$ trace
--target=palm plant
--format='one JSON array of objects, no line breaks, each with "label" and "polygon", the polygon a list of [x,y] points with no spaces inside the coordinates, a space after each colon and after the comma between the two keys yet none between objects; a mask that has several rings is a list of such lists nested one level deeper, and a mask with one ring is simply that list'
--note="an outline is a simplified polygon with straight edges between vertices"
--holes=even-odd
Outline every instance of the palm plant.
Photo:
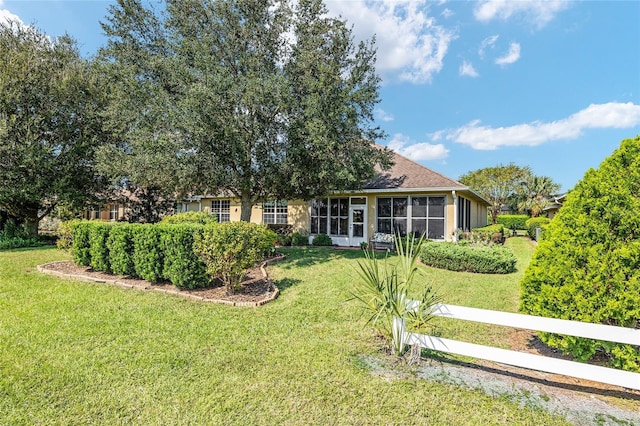
[{"label": "palm plant", "polygon": [[532,176],[521,184],[521,201],[517,204],[520,211],[528,211],[532,217],[537,217],[541,215],[544,210],[550,203],[549,199],[550,195],[559,191],[560,186],[549,177],[545,176]]},{"label": "palm plant", "polygon": [[404,351],[406,346],[405,337],[403,331],[405,327],[412,330],[420,331],[426,328],[433,315],[434,307],[441,299],[435,294],[431,285],[426,284],[415,290],[420,296],[418,300],[411,300],[408,293],[421,277],[418,265],[420,250],[425,238],[416,239],[412,234],[403,240],[396,234],[395,239],[395,245],[399,259],[392,265],[387,254],[382,261],[377,258],[374,251],[370,250],[365,251],[365,260],[358,262],[358,272],[361,279],[357,284],[352,299],[359,301],[361,306],[366,313],[370,315],[367,322],[378,328],[384,336],[391,340],[393,353],[400,356]]}]

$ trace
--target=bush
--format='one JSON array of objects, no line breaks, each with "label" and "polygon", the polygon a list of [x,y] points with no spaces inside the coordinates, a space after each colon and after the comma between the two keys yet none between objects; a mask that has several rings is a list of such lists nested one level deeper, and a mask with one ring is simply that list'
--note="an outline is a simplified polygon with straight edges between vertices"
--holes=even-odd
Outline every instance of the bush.
[{"label": "bush", "polygon": [[135,272],[133,256],[134,249],[133,234],[134,226],[122,223],[112,227],[110,231],[106,244],[109,255],[110,268],[113,274],[134,276]]},{"label": "bush", "polygon": [[88,221],[80,221],[74,224],[70,224],[73,231],[73,235],[71,249],[74,263],[83,266],[89,266],[91,262],[89,232],[92,223]]},{"label": "bush", "polygon": [[70,253],[72,252],[73,236],[74,232],[74,228],[77,224],[81,222],[80,220],[71,220],[69,221],[65,221],[60,223],[58,227],[57,232],[58,238],[56,242],[56,246],[60,249]]},{"label": "bush", "polygon": [[272,252],[276,241],[276,234],[264,226],[245,222],[233,222],[206,227],[201,235],[196,236],[194,246],[195,253],[199,255],[206,265],[206,270],[210,277],[222,280],[228,291],[232,292],[238,289],[247,269],[263,259],[267,254]]},{"label": "bush", "polygon": [[272,231],[276,233],[276,244],[282,247],[291,245],[291,236],[293,232],[293,226],[288,224],[266,224],[267,228]]},{"label": "bush", "polygon": [[423,245],[421,252],[421,259],[423,263],[433,267],[455,271],[460,271],[490,274],[504,274],[511,273],[516,271],[516,258],[511,249],[498,245],[487,247],[467,245],[463,245],[447,242],[434,242]]},{"label": "bush", "polygon": [[194,242],[197,235],[201,235],[204,229],[203,225],[192,223],[183,223],[174,225],[157,225],[161,233],[162,246],[164,251],[164,255],[163,276],[169,280],[177,287],[183,289],[190,289],[207,287],[210,281],[206,273],[206,266],[204,263],[194,251]]},{"label": "bush", "polygon": [[[589,170],[568,196],[559,212],[549,224],[543,240],[539,242],[537,249],[521,283],[521,311],[527,314],[633,328],[640,328],[640,231],[640,136],[622,142],[620,147],[595,170]],[[598,352],[608,355],[612,366],[632,371],[640,371],[640,347],[574,337],[541,334],[543,341],[585,362]]]},{"label": "bush", "polygon": [[134,269],[137,276],[147,281],[153,282],[157,282],[163,278],[163,273],[164,257],[161,242],[161,234],[158,226],[150,224],[131,225],[133,229],[134,252],[133,255]]},{"label": "bush", "polygon": [[525,223],[530,217],[526,215],[509,215],[505,214],[497,216],[497,223],[503,225],[504,228],[510,230],[528,230]]},{"label": "bush", "polygon": [[0,235],[0,250],[21,248],[42,246],[46,243],[36,237],[29,238],[25,238],[17,236],[13,237],[7,237]]},{"label": "bush", "polygon": [[318,234],[313,238],[312,243],[313,246],[332,246],[333,242],[331,238],[326,234],[320,233],[322,234]]},{"label": "bush", "polygon": [[294,232],[291,236],[291,245],[294,246],[304,246],[308,245],[308,235],[298,232]]},{"label": "bush", "polygon": [[526,221],[526,225],[528,234],[531,239],[536,239],[536,229],[539,228],[542,230],[546,229],[546,225],[548,225],[551,220],[545,217],[537,217],[535,218],[531,218]]},{"label": "bush", "polygon": [[217,219],[216,215],[210,214],[206,212],[185,212],[167,216],[164,216],[160,222],[162,224],[173,224],[192,223],[204,225],[213,223],[217,223]]},{"label": "bush", "polygon": [[503,225],[499,224],[491,225],[479,228],[475,228],[470,231],[472,232],[466,232],[462,233],[459,237],[463,240],[467,240],[473,243],[477,243],[488,244],[493,243],[502,244],[503,242],[504,233]]},{"label": "bush", "polygon": [[110,229],[112,225],[110,223],[100,222],[94,222],[89,228],[89,244],[90,266],[94,269],[98,271],[110,272],[109,253],[106,242],[108,238]]}]

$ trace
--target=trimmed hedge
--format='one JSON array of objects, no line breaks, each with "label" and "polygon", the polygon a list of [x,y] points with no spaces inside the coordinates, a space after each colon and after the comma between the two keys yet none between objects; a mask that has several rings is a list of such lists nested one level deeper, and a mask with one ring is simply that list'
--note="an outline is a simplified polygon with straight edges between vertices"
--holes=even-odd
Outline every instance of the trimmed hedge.
[{"label": "trimmed hedge", "polygon": [[543,217],[537,217],[526,220],[526,226],[528,234],[531,239],[536,239],[536,229],[541,227],[541,232],[545,230],[547,226],[551,221],[549,218]]},{"label": "trimmed hedge", "polygon": [[[561,209],[549,224],[526,271],[521,284],[521,312],[532,315],[635,328],[640,328],[640,136],[622,141],[620,147],[595,170],[591,169],[569,194]],[[541,334],[541,339],[549,345],[558,348],[582,361],[590,360],[598,351],[609,357],[612,366],[640,373],[640,347],[568,336]]]},{"label": "trimmed hedge", "polygon": [[304,246],[308,245],[308,235],[298,232],[294,232],[291,236],[291,246]]},{"label": "trimmed hedge", "polygon": [[467,240],[473,242],[478,242],[487,244],[492,243],[502,244],[504,235],[503,225],[499,224],[495,224],[479,228],[475,228],[470,231],[472,232],[464,232],[459,235],[460,240]]},{"label": "trimmed hedge", "polygon": [[512,215],[504,214],[497,217],[497,223],[503,225],[505,229],[512,230],[514,229],[519,230],[527,230],[526,224],[525,222],[531,218],[527,215]]},{"label": "trimmed hedge", "polygon": [[186,223],[206,225],[208,224],[217,223],[217,216],[206,212],[185,212],[172,215],[164,216],[160,222],[162,224],[181,224]]},{"label": "trimmed hedge", "polygon": [[[206,262],[218,261],[196,250],[196,241],[202,240],[205,233],[210,236],[211,241],[205,241],[205,245],[197,248],[211,253],[213,249],[235,272],[242,268],[242,276],[246,269],[264,257],[266,252],[273,250],[276,234],[265,227],[242,222],[204,225],[186,221],[176,224],[144,224],[110,223],[91,221],[71,221],[64,224],[66,235],[61,245],[70,247],[75,263],[85,266],[90,266],[96,270],[140,278],[153,282],[169,280],[178,288],[189,289],[209,286],[215,278],[224,278],[211,267],[209,276]],[[206,245],[212,243],[215,238],[215,247]]]},{"label": "trimmed hedge", "polygon": [[516,263],[517,259],[511,249],[500,245],[486,246],[475,246],[445,242],[431,242],[423,245],[420,255],[422,262],[428,266],[455,271],[459,271],[490,274],[508,274],[516,271]]}]

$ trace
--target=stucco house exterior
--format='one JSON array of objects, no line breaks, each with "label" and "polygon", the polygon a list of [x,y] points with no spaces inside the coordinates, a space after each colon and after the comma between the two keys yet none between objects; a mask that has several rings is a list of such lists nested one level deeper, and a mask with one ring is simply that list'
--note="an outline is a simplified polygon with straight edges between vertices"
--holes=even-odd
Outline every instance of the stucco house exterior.
[{"label": "stucco house exterior", "polygon": [[[487,225],[487,208],[490,204],[467,186],[412,161],[398,154],[394,154],[395,165],[388,171],[378,170],[377,176],[363,189],[355,191],[340,191],[308,201],[298,200],[268,200],[253,206],[250,222],[268,224],[288,224],[296,231],[308,234],[310,242],[316,234],[323,233],[329,235],[336,246],[358,246],[363,242],[369,242],[375,233],[391,234],[398,230],[402,235],[412,233],[417,236],[424,234],[431,240],[451,241],[456,239],[457,230],[466,230]],[[240,221],[240,199],[231,197],[202,195],[183,200],[176,205],[177,212],[192,211],[204,211],[217,215],[219,222]]]}]

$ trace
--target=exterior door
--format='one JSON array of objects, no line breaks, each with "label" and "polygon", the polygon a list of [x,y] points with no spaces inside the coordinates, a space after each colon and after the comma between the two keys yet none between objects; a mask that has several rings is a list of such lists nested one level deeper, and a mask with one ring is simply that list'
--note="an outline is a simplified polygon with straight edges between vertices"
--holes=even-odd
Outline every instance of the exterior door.
[{"label": "exterior door", "polygon": [[367,242],[367,210],[366,205],[350,205],[349,230],[349,246],[358,246],[363,242]]}]

